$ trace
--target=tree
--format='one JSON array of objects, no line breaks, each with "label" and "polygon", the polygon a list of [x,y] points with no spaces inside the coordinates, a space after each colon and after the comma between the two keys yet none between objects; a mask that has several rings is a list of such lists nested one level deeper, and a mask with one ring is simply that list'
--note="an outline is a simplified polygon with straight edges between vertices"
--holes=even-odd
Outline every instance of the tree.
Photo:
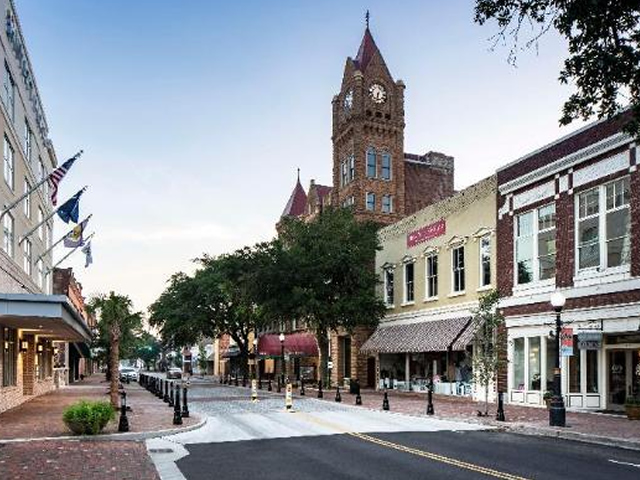
[{"label": "tree", "polygon": [[379,280],[374,270],[375,252],[380,249],[376,225],[370,222],[357,222],[350,209],[326,209],[309,223],[289,217],[283,221],[279,241],[273,244],[271,252],[273,261],[271,270],[263,275],[261,303],[272,320],[284,320],[295,318],[306,322],[307,328],[315,334],[319,349],[319,378],[324,378],[328,357],[328,332],[344,329],[351,333],[358,326],[375,328],[387,309],[375,292]]},{"label": "tree", "polygon": [[637,137],[640,132],[640,4],[636,0],[476,0],[475,13],[475,22],[481,25],[491,20],[497,21],[499,32],[493,37],[496,43],[511,40],[512,44],[509,55],[509,61],[515,63],[522,38],[523,27],[530,26],[532,34],[525,42],[525,48],[536,46],[539,38],[552,28],[568,41],[569,53],[559,77],[561,83],[566,84],[574,82],[576,90],[564,104],[560,124],[566,125],[577,119],[587,120],[595,114],[598,118],[611,117],[619,113],[627,103],[630,107],[629,119],[625,129]]},{"label": "tree", "polygon": [[134,347],[136,335],[140,330],[142,325],[142,318],[140,312],[132,312],[132,301],[127,296],[115,294],[112,290],[108,295],[99,295],[90,299],[88,303],[89,310],[97,316],[98,337],[97,344],[107,353],[108,363],[108,377],[110,381],[110,401],[114,407],[118,408],[119,362],[121,355],[125,355]]},{"label": "tree", "polygon": [[160,343],[157,338],[156,338],[148,332],[143,331],[137,339],[134,354],[135,357],[141,359],[145,364],[146,369],[150,370],[151,366],[155,364],[162,352],[162,348]]},{"label": "tree", "polygon": [[475,381],[483,387],[485,392],[485,407],[484,416],[488,415],[489,392],[491,385],[495,383],[500,370],[506,366],[506,358],[504,350],[506,343],[506,330],[503,316],[497,309],[499,298],[498,290],[492,290],[480,297],[479,306],[474,312],[473,323],[474,334],[473,343],[473,373]]}]

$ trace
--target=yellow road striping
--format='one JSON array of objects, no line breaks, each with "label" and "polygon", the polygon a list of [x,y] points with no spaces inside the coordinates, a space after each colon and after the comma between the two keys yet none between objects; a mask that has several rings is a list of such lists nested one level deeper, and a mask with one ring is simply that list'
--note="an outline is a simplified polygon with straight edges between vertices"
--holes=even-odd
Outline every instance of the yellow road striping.
[{"label": "yellow road striping", "polygon": [[384,440],[368,435],[351,431],[337,424],[316,418],[308,414],[300,412],[299,415],[305,418],[312,423],[335,430],[340,433],[346,434],[358,439],[428,459],[489,476],[505,480],[527,480],[526,478],[460,460],[442,455],[409,447]]}]

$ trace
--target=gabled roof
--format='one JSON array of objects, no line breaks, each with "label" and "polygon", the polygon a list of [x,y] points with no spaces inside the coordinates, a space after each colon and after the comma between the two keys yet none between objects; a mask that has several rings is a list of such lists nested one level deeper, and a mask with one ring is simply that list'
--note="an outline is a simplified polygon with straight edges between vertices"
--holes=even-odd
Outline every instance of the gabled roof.
[{"label": "gabled roof", "polygon": [[377,47],[368,26],[365,30],[363,38],[354,62],[357,69],[363,72],[367,67],[376,52],[380,54],[378,47]]},{"label": "gabled roof", "polygon": [[331,193],[332,187],[318,184],[316,184],[316,191],[319,199],[323,199],[323,198]]},{"label": "gabled roof", "polygon": [[306,206],[307,202],[307,196],[298,178],[297,182],[285,207],[281,217],[290,216],[296,217],[301,215],[305,213]]}]

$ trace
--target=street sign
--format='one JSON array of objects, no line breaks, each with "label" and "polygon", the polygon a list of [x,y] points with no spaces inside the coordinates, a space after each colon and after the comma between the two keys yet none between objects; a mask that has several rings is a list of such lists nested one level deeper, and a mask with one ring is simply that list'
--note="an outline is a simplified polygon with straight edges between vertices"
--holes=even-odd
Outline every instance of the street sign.
[{"label": "street sign", "polygon": [[561,343],[561,355],[565,357],[574,355],[573,336],[573,328],[569,327],[564,327],[561,331],[560,337]]},{"label": "street sign", "polygon": [[330,361],[328,363],[328,369],[332,369],[333,367],[333,363],[334,362]]},{"label": "street sign", "polygon": [[582,350],[598,350],[602,347],[602,343],[603,333],[600,331],[582,331],[578,333],[578,348]]},{"label": "street sign", "polygon": [[285,402],[285,406],[287,411],[291,411],[293,402],[292,401],[292,385],[291,383],[287,383],[286,388]]}]

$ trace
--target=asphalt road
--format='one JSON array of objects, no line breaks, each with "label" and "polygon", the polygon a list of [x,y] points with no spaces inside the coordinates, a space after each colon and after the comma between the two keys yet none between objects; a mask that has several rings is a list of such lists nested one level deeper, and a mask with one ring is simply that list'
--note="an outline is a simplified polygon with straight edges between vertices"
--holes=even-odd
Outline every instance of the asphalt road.
[{"label": "asphalt road", "polygon": [[456,479],[487,478],[516,479],[633,479],[640,480],[640,452],[555,439],[519,435],[484,429],[477,425],[361,409],[308,398],[295,400],[296,413],[285,413],[281,398],[263,394],[261,402],[253,403],[248,400],[246,390],[229,387],[201,386],[193,389],[191,409],[209,418],[204,428],[162,439],[148,440],[147,446],[163,480],[184,479],[193,480],[218,478],[233,479]]}]

